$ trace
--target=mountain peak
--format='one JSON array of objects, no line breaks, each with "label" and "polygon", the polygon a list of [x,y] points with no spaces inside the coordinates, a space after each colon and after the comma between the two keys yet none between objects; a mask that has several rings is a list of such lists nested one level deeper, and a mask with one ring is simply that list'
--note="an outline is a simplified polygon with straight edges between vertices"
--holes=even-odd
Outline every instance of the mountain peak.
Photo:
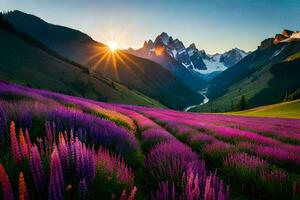
[{"label": "mountain peak", "polygon": [[295,31],[287,30],[289,29],[284,29],[282,33],[282,35],[284,35],[286,37],[290,37],[293,33]]},{"label": "mountain peak", "polygon": [[145,39],[143,46],[143,47],[147,47],[148,45],[147,39],[146,41]]},{"label": "mountain peak", "polygon": [[169,37],[169,36],[166,32],[162,32],[160,35],[160,36],[165,37]]},{"label": "mountain peak", "polygon": [[191,45],[187,48],[193,49],[197,49],[195,43],[194,43],[190,44]]},{"label": "mountain peak", "polygon": [[170,37],[166,32],[162,32],[159,36],[157,36],[154,43],[157,45],[168,45],[169,41],[170,41]]},{"label": "mountain peak", "polygon": [[236,47],[231,50],[238,51],[244,51]]},{"label": "mountain peak", "polygon": [[[195,43],[191,43],[187,48],[180,39],[176,38],[173,39],[168,33],[163,32],[157,36],[154,43],[150,40],[144,42],[144,47],[135,51],[137,52],[130,52],[136,55],[153,60],[167,66],[173,70],[175,65],[183,67],[187,69],[190,73],[194,73],[207,74],[217,71],[219,72],[223,71],[227,68],[232,66],[238,62],[248,54],[248,53],[238,48],[234,48],[222,54],[209,55],[208,56],[204,50],[199,50]],[[159,58],[156,57],[160,54]],[[164,55],[161,53],[164,52]]]},{"label": "mountain peak", "polygon": [[238,48],[234,48],[230,50],[222,54],[221,53],[220,62],[223,62],[225,66],[230,67],[236,64],[242,59],[249,54],[243,50],[242,50]]},{"label": "mountain peak", "polygon": [[276,34],[274,39],[273,42],[275,44],[281,43],[285,43],[295,41],[300,41],[300,32],[298,31],[293,31],[286,29],[285,28],[281,34]]}]

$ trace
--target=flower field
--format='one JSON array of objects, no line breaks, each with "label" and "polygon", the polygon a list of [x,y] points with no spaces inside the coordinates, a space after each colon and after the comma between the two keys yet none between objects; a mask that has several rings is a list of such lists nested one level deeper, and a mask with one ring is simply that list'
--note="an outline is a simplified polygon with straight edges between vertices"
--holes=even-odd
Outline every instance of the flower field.
[{"label": "flower field", "polygon": [[300,120],[292,119],[244,117],[226,115],[189,113],[163,109],[104,103],[77,97],[0,82],[0,199],[20,199],[24,200],[35,199],[114,199],[127,200],[142,199],[165,200],[217,200],[240,199],[300,199]]}]

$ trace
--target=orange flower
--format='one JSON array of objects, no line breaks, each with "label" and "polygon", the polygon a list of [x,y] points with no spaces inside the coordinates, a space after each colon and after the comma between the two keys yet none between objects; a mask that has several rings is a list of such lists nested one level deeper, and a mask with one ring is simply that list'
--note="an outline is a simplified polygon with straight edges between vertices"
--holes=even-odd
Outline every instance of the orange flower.
[{"label": "orange flower", "polygon": [[4,198],[2,199],[9,200],[13,200],[13,197],[11,185],[8,177],[5,170],[0,162],[0,186],[2,186],[2,194],[1,193],[0,198],[1,196]]},{"label": "orange flower", "polygon": [[28,152],[28,146],[25,139],[24,134],[22,129],[20,129],[19,139],[20,145],[21,150],[23,157],[28,157],[29,153]]},{"label": "orange flower", "polygon": [[16,136],[15,128],[15,124],[13,120],[10,125],[10,131],[11,145],[11,149],[14,161],[19,164],[20,162],[21,164],[21,158],[22,160],[19,148],[19,146]]},{"label": "orange flower", "polygon": [[21,172],[19,176],[19,200],[29,200],[28,192],[27,191],[26,184],[24,178],[23,172]]}]

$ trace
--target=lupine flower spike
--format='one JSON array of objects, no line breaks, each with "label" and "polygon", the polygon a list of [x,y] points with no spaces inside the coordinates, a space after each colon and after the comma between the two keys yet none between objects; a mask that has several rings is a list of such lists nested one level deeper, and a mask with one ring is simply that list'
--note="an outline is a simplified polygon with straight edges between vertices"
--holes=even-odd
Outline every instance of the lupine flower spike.
[{"label": "lupine flower spike", "polygon": [[19,200],[29,200],[29,197],[25,181],[23,172],[21,172],[19,176]]},{"label": "lupine flower spike", "polygon": [[79,192],[79,198],[80,200],[84,200],[85,198],[85,196],[87,192],[87,184],[85,179],[81,179],[83,180],[80,180],[78,188]]},{"label": "lupine flower spike", "polygon": [[29,166],[31,171],[32,177],[33,182],[35,187],[39,194],[40,198],[44,198],[46,193],[45,187],[44,187],[46,183],[46,180],[44,172],[42,165],[42,163],[38,149],[39,148],[35,145],[30,149]]},{"label": "lupine flower spike", "polygon": [[29,134],[27,127],[25,130],[25,135],[26,141],[28,145],[29,150],[32,146],[32,145]]},{"label": "lupine flower spike", "polygon": [[16,135],[15,128],[15,124],[13,120],[10,125],[10,131],[11,145],[11,149],[13,158],[15,162],[15,163],[20,164],[22,159],[21,156],[19,146]]},{"label": "lupine flower spike", "polygon": [[64,182],[63,177],[61,162],[60,161],[58,151],[56,146],[54,146],[54,149],[51,156],[50,173],[50,179],[48,193],[48,199],[51,200],[56,200],[63,199]]},{"label": "lupine flower spike", "polygon": [[137,189],[135,185],[131,192],[129,197],[128,200],[134,200],[137,192]]},{"label": "lupine flower spike", "polygon": [[29,154],[28,150],[28,146],[25,139],[24,134],[22,129],[20,129],[19,139],[21,152],[23,157],[26,157],[27,158]]},{"label": "lupine flower spike", "polygon": [[126,192],[127,191],[123,190],[121,195],[120,200],[126,200]]},{"label": "lupine flower spike", "polygon": [[0,181],[2,188],[3,199],[8,200],[13,200],[13,197],[11,185],[5,170],[3,166],[2,165],[1,163],[0,165]]}]

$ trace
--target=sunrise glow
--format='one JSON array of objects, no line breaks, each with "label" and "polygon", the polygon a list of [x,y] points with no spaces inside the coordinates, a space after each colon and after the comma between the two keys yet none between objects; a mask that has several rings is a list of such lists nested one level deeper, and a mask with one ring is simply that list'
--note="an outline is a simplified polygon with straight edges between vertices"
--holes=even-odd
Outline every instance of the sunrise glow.
[{"label": "sunrise glow", "polygon": [[114,41],[110,41],[109,43],[108,41],[108,46],[111,51],[113,52],[117,50],[119,46],[118,42]]}]

